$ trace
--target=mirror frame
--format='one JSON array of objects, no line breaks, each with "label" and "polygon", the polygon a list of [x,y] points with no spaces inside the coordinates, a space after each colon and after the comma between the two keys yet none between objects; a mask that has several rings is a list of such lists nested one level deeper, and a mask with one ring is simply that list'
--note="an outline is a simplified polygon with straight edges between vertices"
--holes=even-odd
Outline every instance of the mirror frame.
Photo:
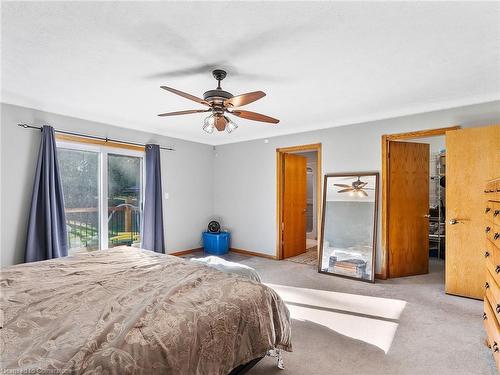
[{"label": "mirror frame", "polygon": [[[326,174],[324,175],[322,207],[321,214],[321,232],[318,256],[318,272],[329,275],[366,282],[373,283],[375,282],[375,271],[376,261],[377,239],[378,217],[379,193],[379,171],[373,171],[371,172],[354,172],[334,173]],[[322,270],[323,249],[323,245],[326,205],[327,183],[328,178],[333,177],[348,177],[350,176],[375,176],[375,198],[374,215],[372,254],[372,265],[370,279],[363,279],[351,276],[338,274]]]}]

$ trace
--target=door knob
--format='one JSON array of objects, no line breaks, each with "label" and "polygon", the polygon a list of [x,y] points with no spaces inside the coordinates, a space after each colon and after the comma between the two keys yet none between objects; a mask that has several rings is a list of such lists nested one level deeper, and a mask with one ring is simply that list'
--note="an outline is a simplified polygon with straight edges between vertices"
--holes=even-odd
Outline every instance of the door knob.
[{"label": "door knob", "polygon": [[426,214],[425,216],[424,214],[424,218],[429,218],[432,216],[430,214]]},{"label": "door knob", "polygon": [[449,224],[452,225],[458,224],[460,222],[456,219],[451,219],[450,221],[449,219]]}]

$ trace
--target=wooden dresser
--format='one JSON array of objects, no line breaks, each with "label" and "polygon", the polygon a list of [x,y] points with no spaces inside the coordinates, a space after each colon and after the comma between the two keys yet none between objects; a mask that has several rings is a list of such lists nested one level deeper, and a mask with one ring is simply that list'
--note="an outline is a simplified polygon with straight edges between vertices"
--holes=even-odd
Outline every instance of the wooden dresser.
[{"label": "wooden dresser", "polygon": [[484,254],[486,261],[486,276],[485,285],[484,312],[483,316],[485,328],[487,333],[487,344],[491,348],[497,367],[500,372],[500,178],[490,181],[486,184],[485,193],[486,202],[485,213],[486,218],[485,223],[485,247]]}]

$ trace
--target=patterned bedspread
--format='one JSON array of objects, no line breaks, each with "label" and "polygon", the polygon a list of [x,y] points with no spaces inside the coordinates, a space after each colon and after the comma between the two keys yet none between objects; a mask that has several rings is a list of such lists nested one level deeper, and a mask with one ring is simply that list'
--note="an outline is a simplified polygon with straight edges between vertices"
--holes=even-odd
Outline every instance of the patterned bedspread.
[{"label": "patterned bedspread", "polygon": [[35,369],[44,370],[37,373],[58,374],[120,375],[133,374],[209,374],[225,375],[239,365],[261,356],[274,346],[291,352],[291,333],[289,313],[284,303],[273,290],[257,282],[235,275],[230,275],[180,258],[137,249],[124,247],[92,252],[54,260],[18,265],[1,269],[0,304],[0,371],[16,373],[31,373]]}]

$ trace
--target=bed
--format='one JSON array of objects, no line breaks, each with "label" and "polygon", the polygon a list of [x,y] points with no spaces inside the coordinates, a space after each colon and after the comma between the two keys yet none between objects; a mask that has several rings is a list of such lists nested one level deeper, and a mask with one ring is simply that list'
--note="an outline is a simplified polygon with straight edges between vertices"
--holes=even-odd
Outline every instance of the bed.
[{"label": "bed", "polygon": [[64,373],[92,375],[159,374],[190,374],[225,375],[245,372],[269,351],[275,349],[291,351],[291,329],[288,309],[274,290],[262,284],[237,275],[228,274],[181,258],[127,247],[79,254],[64,258],[12,266],[1,270],[0,348],[1,368],[17,373],[30,373],[35,370],[44,373]]}]

